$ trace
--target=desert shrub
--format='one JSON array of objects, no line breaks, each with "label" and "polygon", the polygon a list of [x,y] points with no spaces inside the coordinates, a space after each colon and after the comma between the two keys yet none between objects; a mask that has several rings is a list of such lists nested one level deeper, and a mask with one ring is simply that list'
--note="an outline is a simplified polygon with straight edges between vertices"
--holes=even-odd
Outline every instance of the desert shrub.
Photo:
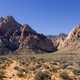
[{"label": "desert shrub", "polygon": [[24,72],[19,72],[18,71],[17,76],[21,78],[26,78],[27,74],[26,76],[25,72],[23,73]]},{"label": "desert shrub", "polygon": [[69,77],[67,73],[64,72],[59,75],[65,80],[68,80]]},{"label": "desert shrub", "polygon": [[75,69],[74,72],[75,75],[80,75],[80,70]]},{"label": "desert shrub", "polygon": [[35,80],[51,80],[51,77],[48,72],[44,72],[41,71],[37,72],[35,76]]},{"label": "desert shrub", "polygon": [[12,63],[13,63],[13,61],[6,57],[1,57],[0,60],[0,68],[5,69]]},{"label": "desert shrub", "polygon": [[18,71],[25,72],[26,72],[26,70],[17,66],[14,68],[14,69]]},{"label": "desert shrub", "polygon": [[3,70],[0,70],[0,80],[4,80],[5,77],[6,79],[5,72]]},{"label": "desert shrub", "polygon": [[78,80],[74,78],[76,78],[75,75],[68,73],[64,72],[60,74],[61,78],[64,80]]},{"label": "desert shrub", "polygon": [[17,76],[21,78],[26,78],[27,74],[27,71],[26,70],[21,68],[17,66],[13,69],[17,70]]}]

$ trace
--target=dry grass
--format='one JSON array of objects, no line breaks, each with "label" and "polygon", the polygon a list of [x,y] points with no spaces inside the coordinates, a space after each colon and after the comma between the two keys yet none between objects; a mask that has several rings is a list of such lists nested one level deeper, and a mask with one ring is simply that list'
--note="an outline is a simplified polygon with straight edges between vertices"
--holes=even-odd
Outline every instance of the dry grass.
[{"label": "dry grass", "polygon": [[[27,55],[23,54],[17,55],[19,54],[15,55],[10,55],[0,56],[0,79],[3,80],[12,80],[10,79],[16,80],[14,79],[19,80],[80,80],[80,52],[79,54],[80,50],[78,49],[77,51],[76,49],[72,50],[63,49],[54,53],[50,53],[38,54]],[[8,73],[11,72],[10,74]]]}]

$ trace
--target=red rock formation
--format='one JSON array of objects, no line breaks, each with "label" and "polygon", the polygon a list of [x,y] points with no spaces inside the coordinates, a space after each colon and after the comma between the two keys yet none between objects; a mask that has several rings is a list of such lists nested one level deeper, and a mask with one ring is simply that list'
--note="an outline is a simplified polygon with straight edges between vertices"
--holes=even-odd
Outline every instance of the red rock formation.
[{"label": "red rock formation", "polygon": [[53,45],[51,40],[47,39],[47,37],[41,34],[39,34],[31,30],[30,32],[26,27],[23,27],[22,30],[20,39],[19,43],[20,41],[20,48],[25,47],[35,50],[41,50],[46,51],[50,52],[48,51],[52,51],[56,50]]},{"label": "red rock formation", "polygon": [[68,36],[65,40],[62,45],[62,47],[69,48],[80,48],[80,25],[76,25],[76,27],[74,27],[72,31],[68,34]]},{"label": "red rock formation", "polygon": [[2,41],[1,44],[5,44],[4,48],[5,47],[8,48],[8,49],[13,51],[19,48],[28,48],[34,50],[32,51],[36,50],[47,51],[49,52],[57,50],[56,49],[53,45],[51,40],[47,38],[47,37],[43,35],[38,33],[32,29],[29,25],[25,24],[25,25],[20,24],[11,16],[7,16],[5,17],[1,17],[0,20],[0,40]]},{"label": "red rock formation", "polygon": [[55,47],[55,48],[60,49],[61,48],[63,43],[65,40],[67,36],[67,34],[61,33],[58,35],[52,36],[48,36],[48,38],[52,40],[52,42]]}]

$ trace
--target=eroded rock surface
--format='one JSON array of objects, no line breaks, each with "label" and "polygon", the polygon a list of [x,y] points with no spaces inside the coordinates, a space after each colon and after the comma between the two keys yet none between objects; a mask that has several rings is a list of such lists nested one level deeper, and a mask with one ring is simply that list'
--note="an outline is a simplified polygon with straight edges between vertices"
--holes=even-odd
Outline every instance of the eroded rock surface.
[{"label": "eroded rock surface", "polygon": [[62,45],[62,47],[69,48],[76,48],[76,49],[80,48],[80,25],[76,25],[76,28],[75,26],[71,32],[70,30],[70,32],[65,40]]},{"label": "eroded rock surface", "polygon": [[16,21],[12,16],[8,16],[4,17],[1,17],[0,20],[0,49],[3,51],[0,53],[4,53],[3,49],[8,49],[6,50],[14,51],[18,49],[23,48],[32,49],[34,51],[44,51],[51,52],[56,50],[57,49],[53,46],[52,41],[42,34],[38,33],[34,30],[27,24],[21,24]]}]

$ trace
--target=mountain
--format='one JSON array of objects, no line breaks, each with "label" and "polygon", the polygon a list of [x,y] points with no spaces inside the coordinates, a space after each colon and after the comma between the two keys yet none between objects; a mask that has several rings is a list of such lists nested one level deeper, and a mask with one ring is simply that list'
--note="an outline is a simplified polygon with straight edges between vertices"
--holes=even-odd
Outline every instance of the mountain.
[{"label": "mountain", "polygon": [[5,54],[6,52],[9,53],[9,51],[21,51],[23,48],[23,50],[26,49],[25,51],[29,51],[29,50],[33,52],[53,52],[61,49],[62,48],[70,48],[68,49],[73,48],[73,49],[76,48],[76,49],[80,48],[80,25],[76,25],[70,32],[68,35],[64,33],[60,33],[59,35],[46,35],[46,36],[43,34],[39,33],[31,28],[32,27],[27,24],[22,24],[16,21],[13,16],[3,16],[5,17],[0,17],[0,54]]},{"label": "mountain", "polygon": [[53,44],[56,48],[60,50],[61,49],[65,48],[70,49],[76,49],[80,48],[80,24],[79,24],[75,26],[74,27],[68,34],[68,35],[64,33],[60,33],[59,35],[53,35],[55,36],[51,35],[47,37],[52,40]]},{"label": "mountain", "polygon": [[48,35],[47,38],[52,40],[53,44],[55,47],[55,48],[60,49],[62,47],[62,43],[63,43],[67,36],[67,34],[63,33],[58,34],[60,35]]},{"label": "mountain", "polygon": [[16,21],[13,17],[14,16],[6,16],[4,17],[0,17],[0,52],[3,53],[5,49],[8,51],[15,51],[19,49],[26,48],[27,49],[31,49],[33,51],[42,51],[51,52],[56,50],[56,49],[53,45],[52,41],[45,36],[45,35],[38,33],[34,30],[27,24],[21,24]]},{"label": "mountain", "polygon": [[80,25],[76,25],[69,33],[65,40],[63,41],[62,46],[64,48],[76,48],[76,49],[80,48]]}]

